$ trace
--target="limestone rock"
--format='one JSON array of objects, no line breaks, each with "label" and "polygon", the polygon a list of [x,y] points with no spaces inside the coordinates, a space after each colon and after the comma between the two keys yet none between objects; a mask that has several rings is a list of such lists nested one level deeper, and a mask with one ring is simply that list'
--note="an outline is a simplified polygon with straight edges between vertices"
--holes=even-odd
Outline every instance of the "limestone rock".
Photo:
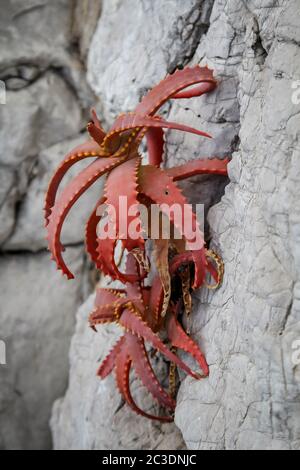
[{"label": "limestone rock", "polygon": [[0,244],[5,241],[10,234],[13,228],[14,224],[14,216],[15,204],[17,199],[16,182],[14,173],[10,168],[5,167],[0,164],[0,228]]},{"label": "limestone rock", "polygon": [[24,64],[38,62],[46,66],[54,60],[58,60],[64,56],[64,48],[68,40],[72,6],[70,0],[54,0],[50,2],[46,0],[26,0],[26,2],[19,0],[1,0],[1,20],[0,24],[2,33],[1,38],[1,68],[8,67],[21,62]]},{"label": "limestone rock", "polygon": [[67,384],[69,338],[74,330],[75,312],[82,299],[81,293],[83,262],[81,248],[70,248],[66,254],[77,276],[76,283],[63,280],[58,274],[54,266],[50,264],[48,254],[28,255],[24,254],[2,256],[0,273],[1,299],[0,313],[1,317],[0,338],[6,343],[7,353],[7,366],[1,366],[0,375],[0,414],[1,418],[0,437],[0,449],[43,449],[51,447],[51,437],[48,422],[53,401],[63,393]]},{"label": "limestone rock", "polygon": [[[38,159],[34,177],[30,183],[25,197],[19,207],[18,216],[17,221],[12,234],[3,247],[5,251],[14,251],[23,250],[38,251],[47,247],[46,232],[44,225],[43,211],[45,199],[45,195],[49,182],[55,171],[67,153],[77,146],[83,143],[88,137],[81,135],[79,137],[59,143],[41,152]],[[100,180],[85,194],[80,199],[73,207],[67,219],[62,232],[62,241],[65,246],[77,244],[83,242],[85,233],[85,225],[88,219],[90,213],[102,193],[104,180]],[[63,187],[92,160],[87,160],[78,163],[69,171],[62,182]]]},{"label": "limestone rock", "polygon": [[[0,176],[7,181],[0,194],[0,246],[12,233],[16,220],[18,204],[23,198],[33,177],[39,152],[57,143],[79,134],[87,120],[86,110],[94,100],[85,78],[85,70],[78,54],[73,50],[71,30],[74,12],[73,7],[77,4],[68,0],[38,1],[34,0],[20,1],[6,0],[1,7],[0,34],[0,80],[6,84],[6,104],[0,105]],[[21,248],[30,249],[29,243]],[[94,29],[91,23],[90,32]],[[13,186],[8,182],[14,181]]]},{"label": "limestone rock", "polygon": [[188,0],[183,2],[179,0],[168,0],[163,2],[156,0],[149,2],[134,0],[111,0],[104,2],[100,21],[92,41],[88,62],[88,80],[96,94],[100,97],[105,110],[105,117],[109,120],[120,112],[131,111],[145,92],[165,76],[167,71],[171,73],[175,70],[177,66],[186,63],[196,49],[201,35],[207,28],[213,0]]},{"label": "limestone rock", "polygon": [[[7,173],[9,171],[15,175],[14,191],[17,191],[19,199],[25,192],[35,164],[37,155],[42,149],[50,146],[59,141],[78,133],[82,126],[81,110],[78,102],[74,100],[73,95],[61,78],[55,74],[49,72],[45,77],[41,78],[33,85],[20,91],[7,93],[7,104],[0,107],[0,158],[1,172]],[[70,111],[73,119],[65,119],[65,109]],[[1,210],[11,201],[5,198]]]},{"label": "limestone rock", "polygon": [[[216,1],[212,16],[213,20],[207,35],[207,50],[212,60],[219,61],[219,57],[228,56],[227,62],[237,60],[235,52],[236,43],[243,44],[243,50],[239,57],[239,99],[241,110],[240,151],[234,154],[229,170],[231,182],[221,203],[211,210],[210,217],[214,243],[225,260],[225,278],[222,288],[214,294],[198,293],[194,312],[192,333],[204,347],[211,370],[210,379],[201,383],[186,379],[181,387],[176,415],[176,421],[189,448],[194,449],[300,449],[299,411],[300,384],[299,379],[299,364],[293,363],[293,342],[300,338],[300,314],[298,297],[299,273],[299,199],[295,191],[299,184],[299,120],[295,119],[299,112],[299,105],[292,104],[292,82],[300,78],[300,48],[294,41],[296,32],[295,18],[299,18],[298,2],[247,1],[247,9],[241,8],[240,2],[228,2]],[[233,39],[223,53],[224,42],[212,46],[216,31],[221,32],[232,31]],[[194,416],[189,420],[191,407]]]},{"label": "limestone rock", "polygon": [[101,13],[102,4],[102,0],[77,0],[76,5],[74,11],[74,16],[72,32],[75,40],[78,44],[81,58],[86,61],[92,37],[97,26],[98,20]]}]

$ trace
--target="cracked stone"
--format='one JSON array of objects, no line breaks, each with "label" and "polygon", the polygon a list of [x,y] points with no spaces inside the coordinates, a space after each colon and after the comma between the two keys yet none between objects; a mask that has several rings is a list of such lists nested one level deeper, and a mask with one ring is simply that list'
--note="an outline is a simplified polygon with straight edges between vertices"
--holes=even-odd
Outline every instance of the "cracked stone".
[{"label": "cracked stone", "polygon": [[[292,362],[292,344],[300,335],[300,311],[294,299],[294,284],[299,275],[295,233],[294,229],[299,223],[299,204],[294,193],[295,181],[299,184],[299,173],[291,163],[299,153],[296,126],[291,133],[287,125],[292,115],[300,111],[291,103],[291,84],[293,79],[299,79],[299,48],[288,42],[284,43],[277,41],[287,17],[297,16],[294,2],[281,1],[276,9],[275,2],[268,2],[268,10],[261,7],[266,2],[247,2],[248,12],[256,16],[263,44],[268,44],[268,54],[263,65],[259,58],[248,53],[255,39],[245,41],[243,59],[238,68],[239,84],[239,99],[241,110],[240,151],[234,154],[229,169],[231,181],[221,202],[210,211],[209,219],[213,234],[213,241],[221,252],[225,262],[225,276],[223,286],[214,295],[198,292],[193,319],[192,335],[204,346],[211,369],[210,379],[201,383],[186,378],[181,387],[175,419],[190,449],[299,449],[299,408],[300,386],[297,370]],[[239,34],[245,34],[241,31],[240,10],[224,9],[221,1],[214,4],[214,29],[220,30],[226,21]],[[194,421],[189,423],[186,417],[192,405]],[[284,70],[286,76],[279,80],[277,70]],[[210,56],[212,48],[206,46]],[[229,2],[232,7],[239,2]]]},{"label": "cracked stone", "polygon": [[[103,2],[102,14],[92,42],[88,60],[88,80],[95,93],[100,97],[105,109],[105,116],[109,121],[119,113],[132,110],[137,103],[142,93],[163,78],[167,71],[183,63],[197,45],[208,21],[209,10],[213,1],[191,0],[183,2],[176,0],[168,0],[163,3],[159,0],[148,2],[133,0],[112,0]],[[196,26],[185,41],[180,40],[181,33],[192,23]],[[143,29],[136,26],[143,24]],[[106,47],[99,47],[105,43]]]},{"label": "cracked stone", "polygon": [[77,276],[77,282],[71,283],[61,279],[53,264],[49,263],[49,256],[46,252],[34,255],[18,254],[1,256],[0,282],[1,286],[1,340],[5,340],[7,351],[7,366],[1,366],[0,409],[1,422],[0,433],[0,449],[46,449],[51,447],[51,436],[49,426],[50,413],[53,402],[64,392],[67,384],[69,339],[74,329],[74,320],[76,309],[81,301],[82,275],[83,263],[82,248],[69,248],[67,256]]}]

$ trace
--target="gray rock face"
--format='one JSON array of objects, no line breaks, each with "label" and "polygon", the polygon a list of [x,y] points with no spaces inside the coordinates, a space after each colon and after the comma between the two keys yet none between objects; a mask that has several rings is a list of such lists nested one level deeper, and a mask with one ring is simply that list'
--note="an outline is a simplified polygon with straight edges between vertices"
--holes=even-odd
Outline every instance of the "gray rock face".
[{"label": "gray rock face", "polygon": [[142,95],[156,83],[166,74],[166,70],[170,72],[174,71],[177,65],[186,63],[195,51],[201,35],[206,29],[208,25],[210,12],[213,1],[189,0],[182,2],[178,0],[168,0],[163,2],[156,0],[150,2],[133,0],[112,0],[103,2],[102,16],[92,42],[88,60],[88,79],[95,93],[101,98],[105,111],[105,116],[108,120],[122,111],[131,111],[138,102]]},{"label": "gray rock face", "polygon": [[[5,214],[9,214],[7,224],[9,224],[10,230],[5,225],[5,230],[0,229],[0,235],[3,241],[11,234],[15,221],[15,206],[25,193],[36,164],[39,151],[71,136],[78,133],[82,125],[80,107],[63,80],[58,76],[50,72],[27,89],[7,93],[7,104],[0,107],[0,115],[1,129],[0,133],[1,173],[5,179],[13,174],[14,178],[14,186],[10,185],[4,193],[0,213],[5,210]],[[70,109],[73,119],[65,120],[65,109]]]},{"label": "gray rock face", "polygon": [[68,253],[69,259],[77,275],[77,284],[61,280],[54,266],[49,266],[49,254],[30,255],[26,254],[6,255],[1,256],[0,282],[1,288],[1,338],[6,344],[7,365],[0,367],[0,414],[1,418],[0,437],[0,449],[40,449],[49,448],[51,444],[51,437],[48,425],[50,409],[54,400],[64,392],[67,382],[69,338],[74,330],[74,325],[76,308],[82,300],[80,289],[82,282],[83,261],[81,248],[69,248]]},{"label": "gray rock face", "polygon": [[[239,2],[231,2],[224,8],[224,2],[215,2],[206,48],[212,61],[222,55],[217,44],[211,48],[216,31],[232,31],[233,38],[223,58],[227,63],[234,59],[236,42],[244,45],[239,58],[239,95],[241,128],[240,133],[240,151],[234,154],[229,173],[231,182],[221,203],[211,210],[209,219],[213,232],[214,243],[224,258],[226,270],[222,288],[211,296],[205,291],[197,293],[192,333],[204,346],[211,369],[210,379],[201,383],[186,379],[181,387],[176,415],[176,421],[190,449],[300,449],[299,410],[300,387],[299,366],[293,359],[293,342],[300,339],[300,314],[298,298],[299,270],[299,199],[295,191],[299,184],[299,105],[292,103],[292,83],[300,78],[299,30],[295,28],[295,18],[299,19],[298,2],[249,2],[243,9]],[[192,420],[190,414],[191,406],[193,410]]]},{"label": "gray rock face", "polygon": [[102,2],[101,0],[81,0],[76,2],[73,19],[72,30],[74,40],[78,45],[80,56],[84,61],[86,61],[90,44],[92,38],[97,25],[100,14],[101,14]]},{"label": "gray rock face", "polygon": [[0,192],[0,227],[1,225],[0,234],[0,243],[6,240],[10,234],[13,228],[14,222],[14,211],[17,191],[15,185],[16,185],[16,181],[14,173],[11,169],[7,168],[1,167],[0,178],[0,183],[1,187]]},{"label": "gray rock face", "polygon": [[[71,49],[72,41],[71,31],[73,16],[72,2],[68,0],[40,1],[28,0],[24,2],[6,0],[1,2],[0,37],[0,79],[6,84],[6,105],[0,105],[0,175],[6,182],[0,193],[0,230],[0,246],[12,233],[16,220],[16,206],[26,193],[29,183],[34,176],[34,171],[40,151],[79,133],[86,121],[85,109],[92,99],[85,80],[84,68],[76,51]],[[30,239],[22,249],[30,249]]]},{"label": "gray rock face", "polygon": [[[126,449],[130,450],[141,449],[179,449],[185,447],[180,433],[173,424],[161,424],[146,420],[132,412],[127,406],[122,403],[115,382],[113,374],[103,381],[96,377],[96,372],[99,364],[110,350],[120,335],[116,327],[110,326],[100,329],[97,334],[87,327],[87,316],[93,310],[94,296],[91,296],[79,310],[77,316],[76,331],[72,341],[70,353],[70,374],[69,387],[65,397],[55,403],[51,423],[55,450],[65,450]],[[131,379],[131,388],[133,395],[139,404],[148,412],[157,413],[152,399],[141,384],[135,377]],[[157,362],[155,369],[159,371],[159,378],[165,377],[166,373],[163,362]]]}]

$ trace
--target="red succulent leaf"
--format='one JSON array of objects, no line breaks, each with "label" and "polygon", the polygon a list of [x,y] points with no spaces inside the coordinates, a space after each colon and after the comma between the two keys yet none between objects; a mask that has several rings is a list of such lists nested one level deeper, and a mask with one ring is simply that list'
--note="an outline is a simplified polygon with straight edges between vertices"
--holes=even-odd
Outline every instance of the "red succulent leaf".
[{"label": "red succulent leaf", "polygon": [[178,321],[174,312],[170,312],[168,316],[166,324],[168,337],[171,342],[172,346],[180,349],[192,355],[196,359],[200,366],[205,376],[209,376],[209,369],[204,355],[197,344],[187,335]]},{"label": "red succulent leaf", "polygon": [[46,195],[45,204],[45,217],[46,225],[48,225],[49,219],[50,214],[55,202],[58,189],[61,182],[63,178],[70,168],[76,163],[84,159],[94,157],[100,156],[100,147],[96,142],[88,141],[78,146],[67,154],[63,162],[62,162],[50,181]]},{"label": "red succulent leaf", "polygon": [[108,172],[121,163],[122,163],[123,159],[107,158],[101,158],[92,163],[71,181],[63,191],[58,200],[52,209],[47,228],[48,233],[49,249],[58,267],[71,280],[74,276],[67,267],[62,256],[62,247],[60,241],[60,235],[63,223],[69,212],[72,207],[82,194],[96,181],[104,174]]},{"label": "red succulent leaf", "polygon": [[128,347],[128,351],[131,358],[133,366],[137,375],[141,380],[144,385],[159,402],[159,403],[167,408],[171,409],[175,409],[175,402],[165,391],[161,386],[156,377],[151,366],[145,346],[143,340],[131,334],[126,334],[126,342]]},{"label": "red succulent leaf", "polygon": [[97,288],[96,292],[95,307],[100,307],[104,305],[118,301],[120,299],[124,299],[125,297],[125,291],[121,289],[98,288]]},{"label": "red succulent leaf", "polygon": [[112,140],[119,134],[126,131],[133,130],[140,130],[144,128],[162,128],[178,130],[189,133],[192,133],[204,137],[211,138],[211,136],[207,133],[185,125],[174,122],[165,121],[161,118],[156,116],[154,117],[132,113],[120,115],[115,122],[110,131],[106,136],[103,142],[103,146],[108,146],[111,140]]},{"label": "red succulent leaf", "polygon": [[167,348],[161,340],[142,319],[133,310],[126,309],[120,317],[119,324],[125,328],[125,330],[131,332],[131,333],[141,337],[146,341],[150,342],[154,347],[156,349],[163,353],[167,359],[168,359],[194,378],[198,379],[202,377],[193,371],[182,361],[172,352]]},{"label": "red succulent leaf", "polygon": [[201,174],[214,174],[226,176],[228,175],[227,168],[229,161],[227,158],[222,160],[215,158],[211,159],[201,159],[193,160],[185,164],[175,167],[166,170],[167,174],[174,180],[172,181],[177,181]]},{"label": "red succulent leaf", "polygon": [[[193,85],[201,84],[201,89],[198,86],[197,95],[209,92],[215,89],[217,83],[213,76],[213,71],[205,67],[201,67],[197,65],[197,66],[191,68],[187,67],[182,70],[178,70],[171,75],[169,75],[147,93],[136,108],[134,113],[141,114],[154,115],[165,102],[172,98],[176,98],[187,97],[182,94],[180,96],[179,92]],[[196,92],[192,88],[189,93]],[[192,93],[190,96],[194,96]]]},{"label": "red succulent leaf", "polygon": [[132,362],[130,357],[124,349],[121,354],[118,355],[116,362],[116,374],[117,384],[120,392],[126,402],[130,407],[134,411],[138,414],[149,419],[165,422],[169,422],[173,421],[173,417],[161,417],[149,414],[140,409],[134,401],[130,391],[129,380],[131,365]]},{"label": "red succulent leaf", "polygon": [[[172,179],[165,171],[149,165],[141,167],[140,177],[139,179],[141,192],[161,207],[161,210],[170,218],[170,222],[175,226],[181,236],[185,238],[187,243],[187,248],[191,249],[195,264],[194,288],[200,287],[203,283],[205,274],[205,267],[207,263],[204,254],[204,236],[199,227],[196,217],[186,199],[182,194],[181,190],[176,186]],[[170,210],[174,204],[180,207],[181,213],[180,217],[176,217],[174,211]],[[195,242],[197,239],[197,249],[195,249]]]},{"label": "red succulent leaf", "polygon": [[125,340],[125,336],[124,334],[117,342],[109,353],[101,364],[98,370],[97,375],[102,379],[106,378],[108,375],[112,372],[116,365],[116,360],[118,356],[121,352],[126,341]]},{"label": "red succulent leaf", "polygon": [[90,255],[91,259],[100,270],[102,266],[98,260],[98,254],[97,249],[98,245],[97,234],[97,228],[99,223],[101,219],[101,215],[97,212],[100,206],[105,203],[105,199],[103,196],[97,203],[86,225],[85,236],[85,244],[87,253]]},{"label": "red succulent leaf", "polygon": [[149,127],[146,133],[147,147],[149,159],[149,164],[159,167],[162,162],[165,142],[164,139],[164,132],[162,128]]}]

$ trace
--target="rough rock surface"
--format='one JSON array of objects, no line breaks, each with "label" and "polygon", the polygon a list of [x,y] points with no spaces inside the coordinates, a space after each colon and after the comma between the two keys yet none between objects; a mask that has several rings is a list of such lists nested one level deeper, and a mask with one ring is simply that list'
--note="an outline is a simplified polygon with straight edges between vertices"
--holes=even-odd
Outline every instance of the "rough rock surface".
[{"label": "rough rock surface", "polygon": [[[78,134],[86,122],[86,108],[93,101],[92,94],[87,85],[85,78],[85,70],[72,35],[72,27],[74,19],[74,2],[67,0],[56,0],[49,2],[45,0],[27,0],[23,2],[10,0],[1,2],[0,35],[0,80],[4,81],[6,88],[6,105],[0,105],[0,166],[1,180],[6,180],[0,191],[0,246],[12,234],[16,220],[18,204],[26,193],[28,185],[34,175],[35,168],[38,163],[38,156],[41,150],[63,141]],[[30,242],[23,249],[30,249]],[[72,117],[67,119],[67,115]]]},{"label": "rough rock surface", "polygon": [[[180,433],[173,424],[161,424],[146,420],[132,412],[122,401],[116,388],[115,379],[113,375],[101,382],[96,376],[98,365],[104,358],[116,341],[120,334],[116,327],[110,326],[100,329],[97,334],[87,327],[87,318],[93,307],[94,297],[93,294],[79,310],[77,316],[76,332],[73,338],[70,353],[70,361],[71,365],[69,386],[65,397],[55,403],[51,422],[53,433],[55,450],[65,450],[126,449],[130,450],[139,449],[179,449],[185,447]],[[157,413],[153,401],[139,381],[133,377],[131,381],[131,390],[138,403],[148,412]],[[158,361],[155,366],[161,379],[167,375],[163,362]]]},{"label": "rough rock surface", "polygon": [[[297,0],[204,0],[149,2],[133,0],[106,0],[89,55],[88,79],[94,91],[101,97],[105,120],[109,123],[118,112],[131,110],[147,89],[172,70],[187,63],[207,64],[214,68],[220,83],[217,91],[205,98],[173,104],[164,108],[164,114],[208,131],[214,135],[214,141],[200,141],[195,137],[172,133],[167,136],[167,166],[198,156],[233,155],[230,167],[230,183],[221,202],[210,211],[209,218],[214,245],[224,258],[226,271],[223,287],[217,292],[209,293],[205,291],[196,293],[191,334],[204,346],[211,369],[211,377],[206,381],[183,380],[179,395],[175,421],[190,449],[217,449],[300,448],[299,411],[299,366],[292,363],[293,341],[300,338],[298,289],[299,277],[299,206],[297,195],[299,180],[299,105],[292,103],[292,83],[299,79],[299,14]],[[78,394],[78,383],[81,379],[82,369],[75,361],[74,344],[80,343],[82,352],[89,342],[79,328],[74,339],[71,361],[70,387],[66,398],[56,406],[52,423],[57,447],[68,446],[61,432],[65,424],[74,422],[74,411],[90,393]],[[85,408],[86,425],[81,420],[81,428],[72,425],[72,439],[85,447],[100,446],[105,440],[105,433],[94,410],[112,393],[112,383],[102,393],[99,384],[97,398]],[[203,201],[210,206],[220,199],[225,181],[196,178],[184,187],[195,202]],[[101,433],[98,444],[82,438]]]},{"label": "rough rock surface", "polygon": [[[54,265],[45,270],[49,256],[43,253],[34,255],[25,254],[2,255],[0,274],[1,296],[0,314],[1,318],[1,340],[5,340],[7,351],[7,366],[1,366],[0,375],[1,382],[0,387],[0,449],[38,449],[49,448],[51,444],[51,437],[48,425],[50,409],[54,400],[64,392],[67,382],[69,337],[74,330],[75,312],[83,298],[76,283],[62,283]],[[82,284],[83,270],[82,249],[70,247],[68,256],[77,275],[78,285]]]},{"label": "rough rock surface", "polygon": [[121,111],[131,111],[143,94],[162,78],[168,69],[169,73],[175,70],[178,64],[186,63],[196,49],[200,36],[206,29],[208,25],[210,12],[213,1],[189,0],[182,2],[175,0],[167,0],[163,3],[159,0],[154,0],[150,2],[133,0],[114,0],[103,2],[103,9],[100,21],[92,42],[88,60],[88,79],[94,90],[101,99],[107,116],[114,116]]},{"label": "rough rock surface", "polygon": [[[238,63],[240,116],[240,147],[230,166],[230,184],[221,203],[211,210],[209,219],[213,232],[213,238],[225,261],[226,273],[222,288],[214,294],[198,293],[193,322],[193,334],[204,346],[211,369],[210,380],[200,383],[186,379],[181,387],[176,415],[176,421],[189,448],[194,449],[300,449],[300,366],[292,363],[293,342],[300,339],[299,276],[299,199],[297,193],[300,181],[299,150],[299,106],[292,102],[292,82],[300,79],[300,61],[299,9],[298,1],[270,1],[228,2],[216,1],[214,7],[205,47],[212,63],[219,61],[221,56],[225,64]],[[213,43],[217,31],[222,44]]]},{"label": "rough rock surface", "polygon": [[[68,368],[68,350],[71,336],[75,328],[74,319],[76,310],[89,291],[82,246],[84,209],[78,207],[64,235],[64,244],[77,246],[67,250],[74,270],[78,273],[77,283],[67,283],[56,271],[46,250],[45,232],[42,225],[44,192],[52,172],[65,152],[78,142],[78,138],[87,120],[87,108],[95,100],[85,78],[84,52],[93,33],[100,9],[101,1],[89,2],[94,17],[86,23],[86,2],[69,0],[0,0],[0,69],[1,91],[6,86],[6,105],[1,99],[0,110],[0,287],[1,295],[0,318],[0,340],[7,343],[7,365],[0,368],[0,449],[43,449],[51,447],[51,437],[49,425],[50,413],[54,400],[63,394],[67,384]],[[88,205],[87,199],[83,204]]]}]

